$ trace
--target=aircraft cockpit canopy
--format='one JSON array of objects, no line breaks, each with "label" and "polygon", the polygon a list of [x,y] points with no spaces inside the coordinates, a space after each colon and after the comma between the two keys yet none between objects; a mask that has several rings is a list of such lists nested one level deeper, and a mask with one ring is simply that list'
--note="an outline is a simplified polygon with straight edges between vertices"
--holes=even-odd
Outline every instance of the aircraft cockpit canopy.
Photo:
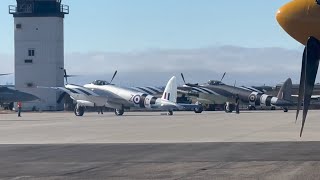
[{"label": "aircraft cockpit canopy", "polygon": [[96,80],[92,82],[92,84],[97,85],[109,85],[110,83],[106,81],[102,80]]},{"label": "aircraft cockpit canopy", "polygon": [[320,4],[320,0],[316,0],[316,2],[319,6]]},{"label": "aircraft cockpit canopy", "polygon": [[209,80],[208,83],[210,85],[226,85],[220,81],[214,80]]}]

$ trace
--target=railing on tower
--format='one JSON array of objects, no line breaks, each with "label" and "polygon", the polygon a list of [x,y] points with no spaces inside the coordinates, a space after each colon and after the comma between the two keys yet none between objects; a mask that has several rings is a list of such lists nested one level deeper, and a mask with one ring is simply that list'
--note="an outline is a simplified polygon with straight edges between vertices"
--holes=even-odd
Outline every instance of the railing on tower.
[{"label": "railing on tower", "polygon": [[66,5],[61,4],[61,12],[65,14],[69,14],[69,7],[70,6]]},{"label": "railing on tower", "polygon": [[[23,4],[18,6],[14,5],[9,5],[9,14],[29,14],[34,12],[34,4]],[[69,6],[67,5],[61,4],[60,7],[60,13],[67,14],[69,14]]]},{"label": "railing on tower", "polygon": [[17,6],[13,5],[9,5],[9,14],[15,14],[17,11]]}]

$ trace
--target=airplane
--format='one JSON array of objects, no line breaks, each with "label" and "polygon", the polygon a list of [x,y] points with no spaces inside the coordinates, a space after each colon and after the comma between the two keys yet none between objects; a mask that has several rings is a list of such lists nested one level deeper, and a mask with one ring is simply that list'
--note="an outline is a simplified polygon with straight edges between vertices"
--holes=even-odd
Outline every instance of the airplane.
[{"label": "airplane", "polygon": [[[320,0],[293,0],[279,8],[276,14],[276,18],[281,27],[293,38],[305,46],[303,53],[302,60],[301,72],[300,77],[300,83],[298,97],[298,104],[303,104],[302,127],[301,125],[300,136],[301,138],[304,127],[309,107],[317,73],[319,65],[320,55],[320,25],[319,27],[320,19]],[[296,115],[296,122],[299,115],[300,106],[298,105]]]},{"label": "airplane", "polygon": [[[116,115],[119,116],[123,115],[125,109],[129,109],[134,107],[138,108],[153,109],[157,109],[164,110],[168,111],[168,115],[173,115],[173,110],[178,110],[193,109],[195,113],[201,113],[203,109],[202,109],[201,105],[195,104],[180,104],[176,103],[177,94],[177,90],[176,77],[174,76],[169,80],[166,86],[161,98],[130,89],[115,86],[112,82],[118,72],[116,70],[110,82],[102,80],[96,80],[89,84],[85,84],[84,86],[81,86],[73,84],[69,84],[67,80],[66,70],[64,70],[65,74],[66,83],[65,87],[49,87],[51,88],[61,90],[63,92],[57,101],[61,101],[65,94],[69,94],[72,99],[77,102],[74,112],[76,116],[83,116],[86,107],[106,107],[113,108]],[[48,88],[46,87],[38,87],[41,88]]]},{"label": "airplane", "polygon": [[[185,84],[184,86],[186,92],[191,91],[201,91],[205,92],[210,93],[213,98],[216,102],[221,104],[225,104],[225,111],[228,113],[232,112],[235,108],[235,104],[234,106],[236,96],[237,94],[241,102],[249,104],[249,109],[252,110],[256,109],[256,106],[271,106],[269,107],[275,106],[282,107],[285,113],[288,111],[288,106],[292,106],[296,104],[291,101],[291,90],[292,82],[290,78],[287,79],[280,90],[277,97],[272,96],[268,95],[261,91],[257,89],[241,86],[243,87],[238,87],[224,84],[220,81],[216,80],[211,80],[205,84],[196,84],[186,83],[185,79],[183,74],[181,72],[181,76]],[[223,77],[226,75],[224,73]]]},{"label": "airplane", "polygon": [[[9,104],[9,109],[12,110],[13,108],[13,103],[16,102],[20,102],[18,101],[25,102],[39,100],[39,98],[34,95],[17,90],[13,89],[10,88],[6,86],[0,85],[0,105],[4,106]],[[10,74],[0,74],[0,76],[8,75]]]}]

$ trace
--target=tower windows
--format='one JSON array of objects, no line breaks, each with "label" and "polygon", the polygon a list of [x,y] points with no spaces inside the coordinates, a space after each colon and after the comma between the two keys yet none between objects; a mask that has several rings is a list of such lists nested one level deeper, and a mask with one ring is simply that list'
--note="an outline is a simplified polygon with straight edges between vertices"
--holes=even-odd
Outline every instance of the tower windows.
[{"label": "tower windows", "polygon": [[35,49],[28,49],[28,56],[30,57],[34,57],[35,55]]},{"label": "tower windows", "polygon": [[33,62],[33,60],[31,59],[25,59],[24,62],[27,63],[32,64]]},{"label": "tower windows", "polygon": [[26,85],[26,87],[31,88],[35,86],[33,82],[29,82],[25,83]]},{"label": "tower windows", "polygon": [[20,24],[16,24],[16,29],[21,29],[22,27],[23,26],[19,23]]}]

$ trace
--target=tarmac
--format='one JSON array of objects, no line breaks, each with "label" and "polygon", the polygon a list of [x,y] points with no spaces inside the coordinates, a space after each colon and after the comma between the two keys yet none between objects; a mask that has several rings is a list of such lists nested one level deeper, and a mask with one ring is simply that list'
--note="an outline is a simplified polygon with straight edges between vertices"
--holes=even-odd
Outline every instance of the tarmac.
[{"label": "tarmac", "polygon": [[320,111],[310,111],[302,138],[299,137],[301,123],[300,119],[295,124],[295,112],[290,110],[287,114],[281,111],[249,111],[238,114],[219,112],[205,112],[198,114],[191,112],[175,112],[173,116],[160,115],[160,112],[126,112],[124,116],[119,117],[110,112],[100,116],[96,113],[85,113],[83,117],[75,117],[73,113],[23,113],[20,119],[13,113],[0,114],[0,179],[7,179],[320,179]]}]

